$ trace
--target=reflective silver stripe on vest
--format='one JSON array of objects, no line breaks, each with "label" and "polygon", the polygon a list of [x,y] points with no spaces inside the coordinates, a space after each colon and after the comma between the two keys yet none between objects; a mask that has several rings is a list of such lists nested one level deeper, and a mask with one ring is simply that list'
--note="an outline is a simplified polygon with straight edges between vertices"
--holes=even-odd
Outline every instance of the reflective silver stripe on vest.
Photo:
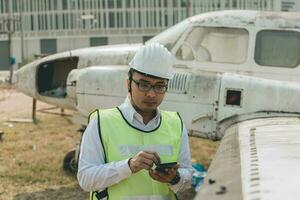
[{"label": "reflective silver stripe on vest", "polygon": [[159,195],[155,195],[149,196],[150,195],[146,196],[135,196],[125,197],[121,197],[121,200],[170,200],[172,199],[171,195],[163,196]]},{"label": "reflective silver stripe on vest", "polygon": [[146,150],[151,151],[157,152],[159,155],[166,156],[172,156],[173,154],[173,146],[171,145],[122,145],[118,147],[120,148],[119,149],[120,155],[125,156],[132,156],[138,153],[138,152]]}]

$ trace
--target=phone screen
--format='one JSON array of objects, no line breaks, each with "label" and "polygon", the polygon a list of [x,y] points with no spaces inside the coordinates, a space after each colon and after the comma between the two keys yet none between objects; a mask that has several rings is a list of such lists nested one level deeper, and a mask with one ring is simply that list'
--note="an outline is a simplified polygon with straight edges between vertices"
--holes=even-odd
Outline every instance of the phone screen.
[{"label": "phone screen", "polygon": [[174,166],[178,163],[176,162],[170,162],[168,163],[162,163],[157,165],[155,169],[157,171],[164,173],[167,168],[175,167]]}]

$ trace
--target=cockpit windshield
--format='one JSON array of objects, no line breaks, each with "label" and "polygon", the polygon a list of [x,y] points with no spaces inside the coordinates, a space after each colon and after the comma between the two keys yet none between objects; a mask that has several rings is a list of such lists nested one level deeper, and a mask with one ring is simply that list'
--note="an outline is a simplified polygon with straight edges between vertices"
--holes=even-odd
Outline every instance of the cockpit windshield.
[{"label": "cockpit windshield", "polygon": [[255,55],[255,59],[256,63],[263,66],[280,67],[285,67],[292,68],[297,67],[300,63],[300,33],[296,31],[282,30],[263,30],[258,33],[256,38]]},{"label": "cockpit windshield", "polygon": [[174,45],[178,39],[180,37],[190,24],[190,21],[187,19],[183,21],[168,29],[159,34],[153,38],[146,42],[147,43],[157,42],[163,45],[168,49],[171,50]]},{"label": "cockpit windshield", "polygon": [[246,62],[248,52],[249,34],[247,30],[242,28],[218,27],[207,27],[195,26],[192,31],[188,34],[183,43],[176,53],[176,57],[180,60],[189,61],[196,60],[200,62],[230,63],[238,64]]}]

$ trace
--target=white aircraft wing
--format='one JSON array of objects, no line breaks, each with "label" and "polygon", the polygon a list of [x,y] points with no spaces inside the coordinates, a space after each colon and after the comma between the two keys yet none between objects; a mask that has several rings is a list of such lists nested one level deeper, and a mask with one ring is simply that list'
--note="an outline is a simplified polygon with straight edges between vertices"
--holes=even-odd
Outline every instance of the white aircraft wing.
[{"label": "white aircraft wing", "polygon": [[293,200],[299,199],[300,193],[299,187],[300,173],[300,118],[280,117],[276,118],[269,118],[249,120],[233,125],[225,131],[225,135],[215,156],[211,164],[204,182],[200,190],[195,199],[198,200],[220,200],[280,200],[284,199]]}]

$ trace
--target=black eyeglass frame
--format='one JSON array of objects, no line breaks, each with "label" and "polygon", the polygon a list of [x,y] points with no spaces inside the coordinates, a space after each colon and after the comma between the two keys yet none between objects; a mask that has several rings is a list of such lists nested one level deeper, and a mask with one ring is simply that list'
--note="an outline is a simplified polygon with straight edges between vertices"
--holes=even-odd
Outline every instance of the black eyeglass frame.
[{"label": "black eyeglass frame", "polygon": [[[168,89],[168,85],[167,84],[163,85],[162,84],[158,85],[153,85],[149,83],[145,82],[142,83],[149,86],[149,88],[148,89],[142,88],[141,87],[141,81],[138,81],[131,78],[130,80],[132,80],[138,87],[141,92],[149,92],[153,87],[153,91],[158,94],[162,94],[166,93]],[[157,87],[161,87],[166,89],[164,91],[160,91]]]}]

